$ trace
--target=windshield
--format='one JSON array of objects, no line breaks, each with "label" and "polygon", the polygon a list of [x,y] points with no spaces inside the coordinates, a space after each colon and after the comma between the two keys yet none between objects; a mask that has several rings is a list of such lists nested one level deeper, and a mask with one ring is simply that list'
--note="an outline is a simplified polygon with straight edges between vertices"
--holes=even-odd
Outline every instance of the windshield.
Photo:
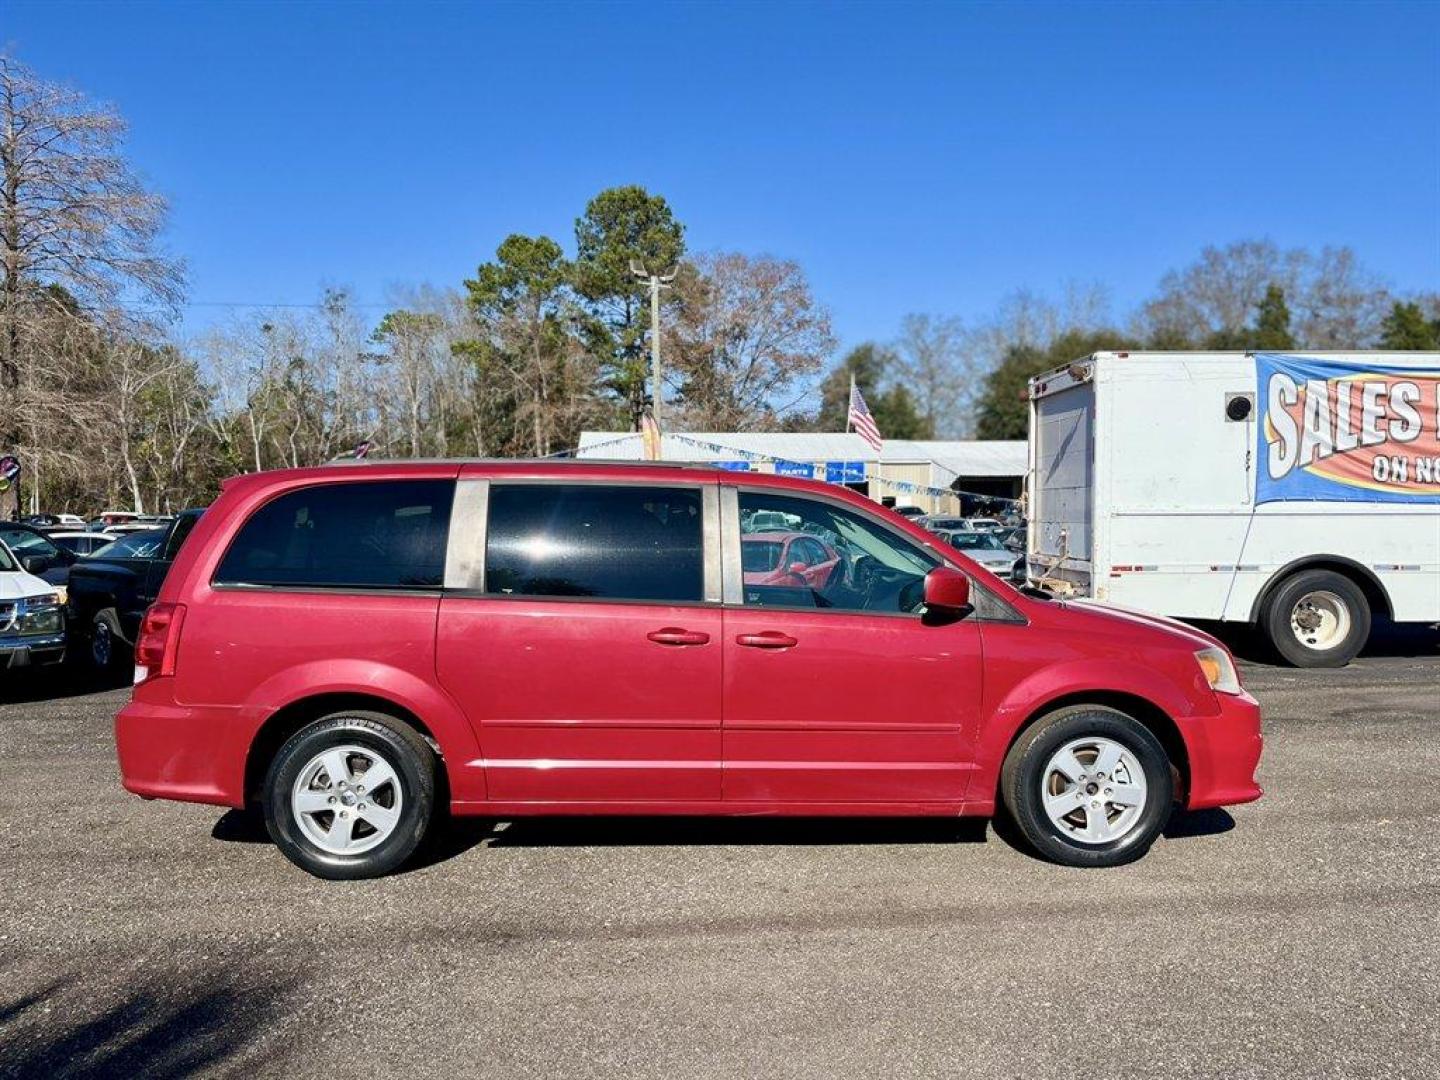
[{"label": "windshield", "polygon": [[951,533],[947,541],[958,550],[1004,550],[1003,544],[997,535],[987,533]]},{"label": "windshield", "polygon": [[42,535],[22,529],[12,527],[8,528],[0,528],[0,538],[19,559],[34,555],[53,556],[57,550],[54,544],[47,538]]},{"label": "windshield", "polygon": [[107,558],[150,558],[156,556],[166,534],[162,530],[156,531],[133,532],[102,547],[93,553],[92,558],[102,559]]}]

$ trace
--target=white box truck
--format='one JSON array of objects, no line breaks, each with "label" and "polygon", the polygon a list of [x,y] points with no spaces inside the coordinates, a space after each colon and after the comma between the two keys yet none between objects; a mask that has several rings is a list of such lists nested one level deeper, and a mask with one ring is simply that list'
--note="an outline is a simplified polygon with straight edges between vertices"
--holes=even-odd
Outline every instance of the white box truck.
[{"label": "white box truck", "polygon": [[1341,666],[1357,653],[1369,635],[1372,613],[1400,622],[1440,622],[1440,353],[1096,353],[1030,380],[1027,571],[1031,583],[1061,595],[1080,596],[1185,619],[1254,623],[1283,658],[1297,666]]}]

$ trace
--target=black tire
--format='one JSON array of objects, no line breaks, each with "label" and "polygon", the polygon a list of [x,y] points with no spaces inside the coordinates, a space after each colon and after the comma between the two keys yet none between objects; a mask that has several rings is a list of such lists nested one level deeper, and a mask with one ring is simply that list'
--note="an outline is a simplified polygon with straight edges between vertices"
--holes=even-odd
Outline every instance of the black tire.
[{"label": "black tire", "polygon": [[116,609],[106,608],[96,613],[91,622],[89,633],[89,655],[92,668],[103,675],[113,675],[125,665],[127,658],[133,663],[133,646],[123,638]]},{"label": "black tire", "polygon": [[[1286,578],[1274,589],[1266,601],[1260,622],[1261,630],[1272,649],[1288,664],[1301,668],[1343,667],[1355,657],[1368,639],[1372,621],[1370,605],[1362,590],[1351,578],[1331,570],[1313,569],[1301,571]],[[1292,627],[1292,618],[1302,622],[1318,618],[1315,612],[1337,603],[1343,605],[1349,624],[1347,633],[1326,647],[1315,647],[1301,638],[1305,630]],[[1309,597],[1324,597],[1318,610],[1312,602],[1309,612],[1298,606]],[[1322,635],[1310,639],[1318,643],[1325,641]]]},{"label": "black tire", "polygon": [[[1040,857],[1070,867],[1111,867],[1134,861],[1144,854],[1168,822],[1174,802],[1174,778],[1167,752],[1152,732],[1132,716],[1101,706],[1080,705],[1061,709],[1042,718],[1025,731],[1008,752],[1001,771],[1002,803],[1023,837]],[[1052,756],[1072,742],[1099,737],[1123,746],[1144,773],[1145,799],[1134,820],[1116,840],[1100,843],[1081,842],[1052,822],[1043,805],[1043,785],[1049,782],[1045,774]],[[1082,820],[1087,811],[1079,801],[1076,812]],[[1124,811],[1115,809],[1115,819],[1118,823]],[[1108,803],[1097,812],[1110,813]],[[1094,793],[1103,797],[1103,788]]]},{"label": "black tire", "polygon": [[[315,876],[335,880],[376,878],[397,870],[418,849],[433,820],[436,788],[436,756],[427,742],[412,727],[384,713],[355,710],[326,716],[302,728],[282,745],[269,766],[262,795],[266,829],[274,842],[289,860]],[[399,807],[398,819],[385,839],[356,854],[338,854],[322,847],[299,822],[290,800],[299,775],[324,751],[344,746],[357,747],[382,759],[394,772],[393,786],[380,795]],[[355,781],[363,781],[367,771],[353,775]],[[358,831],[362,826],[358,812],[353,827]],[[319,824],[335,822],[321,814]],[[327,776],[327,786],[336,784]]]}]

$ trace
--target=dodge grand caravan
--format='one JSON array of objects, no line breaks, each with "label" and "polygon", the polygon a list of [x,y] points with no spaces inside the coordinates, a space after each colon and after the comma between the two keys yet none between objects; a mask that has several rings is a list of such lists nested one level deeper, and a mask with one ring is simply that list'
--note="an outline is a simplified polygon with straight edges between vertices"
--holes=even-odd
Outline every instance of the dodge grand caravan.
[{"label": "dodge grand caravan", "polygon": [[[363,878],[391,872],[413,854],[440,811],[502,818],[541,814],[1008,815],[1026,842],[1047,859],[1075,866],[1112,866],[1141,856],[1177,806],[1210,807],[1258,799],[1259,711],[1219,642],[1182,624],[1094,605],[1060,603],[1018,591],[910,521],[836,485],[669,465],[454,461],[343,465],[256,474],[231,480],[181,550],[138,634],[134,695],[115,722],[123,785],[137,795],[261,809],[276,846],[303,869],[327,878]],[[783,534],[783,564],[771,565],[776,532]]]}]

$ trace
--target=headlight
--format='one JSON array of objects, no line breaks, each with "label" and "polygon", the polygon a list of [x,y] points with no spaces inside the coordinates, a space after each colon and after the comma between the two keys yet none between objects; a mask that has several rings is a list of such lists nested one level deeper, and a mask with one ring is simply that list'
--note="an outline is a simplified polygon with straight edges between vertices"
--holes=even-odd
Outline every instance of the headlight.
[{"label": "headlight", "polygon": [[1229,655],[1223,648],[1211,647],[1196,652],[1195,656],[1209,686],[1215,691],[1228,694],[1238,694],[1242,692],[1238,674]]},{"label": "headlight", "polygon": [[23,634],[58,633],[63,629],[63,618],[62,609],[58,606],[59,598],[55,593],[27,598],[24,603],[24,610],[18,621],[18,629]]}]

